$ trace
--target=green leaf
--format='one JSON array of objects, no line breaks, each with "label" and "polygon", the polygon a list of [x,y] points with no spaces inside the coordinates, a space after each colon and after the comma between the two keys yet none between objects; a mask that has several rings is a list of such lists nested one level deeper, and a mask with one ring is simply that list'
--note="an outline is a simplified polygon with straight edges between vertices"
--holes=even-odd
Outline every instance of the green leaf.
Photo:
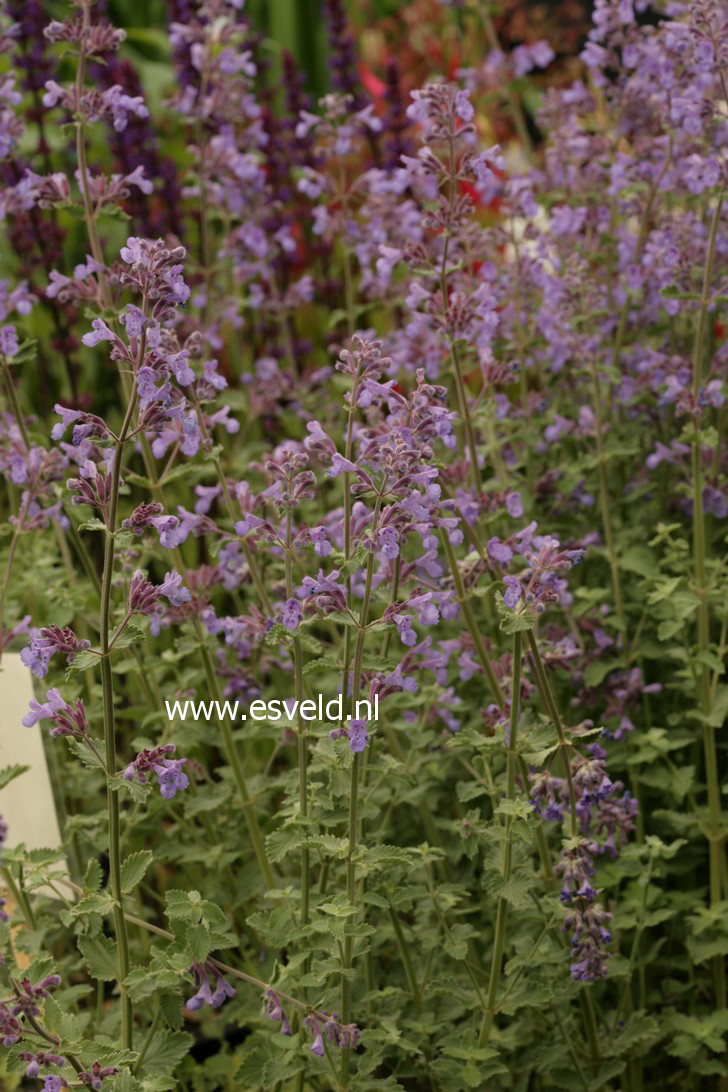
[{"label": "green leaf", "polygon": [[163,994],[159,995],[159,1005],[162,1016],[165,1022],[170,1029],[175,1030],[179,1029],[183,1024],[184,1020],[184,1015],[182,1011],[182,1000],[179,994]]},{"label": "green leaf", "polygon": [[91,858],[87,865],[84,877],[84,889],[91,894],[100,890],[102,882],[102,873],[100,864],[96,858]]},{"label": "green leaf", "polygon": [[620,666],[620,661],[615,659],[602,659],[591,662],[587,667],[584,673],[585,682],[591,687],[599,686],[609,674]]},{"label": "green leaf", "polygon": [[201,898],[200,893],[194,890],[188,892],[179,890],[171,890],[166,893],[165,898],[167,910],[167,915],[170,920],[179,920],[198,921],[201,915]]},{"label": "green leaf", "polygon": [[523,909],[532,904],[529,893],[534,886],[532,881],[527,877],[519,875],[513,875],[505,882],[502,876],[496,869],[488,869],[484,877],[484,885],[489,895],[493,898],[503,898],[516,909]]},{"label": "green leaf", "polygon": [[303,827],[299,824],[290,824],[270,833],[265,840],[269,859],[273,863],[277,863],[284,859],[289,853],[297,849],[302,845],[305,835]]},{"label": "green leaf", "polygon": [[634,545],[619,556],[620,567],[628,571],[634,572],[648,579],[653,577],[656,569],[656,562],[654,553],[645,545]]},{"label": "green leaf", "polygon": [[103,742],[97,739],[91,740],[97,751],[93,751],[83,740],[68,738],[68,744],[70,749],[80,760],[86,768],[94,770],[103,770],[104,768],[101,760],[98,756],[103,748]]},{"label": "green leaf", "polygon": [[507,607],[500,592],[496,592],[495,599],[497,612],[500,619],[500,630],[508,635],[533,630],[535,625],[535,620],[530,614],[525,612],[524,604],[520,601],[514,609]]},{"label": "green leaf", "polygon": [[113,1076],[111,1086],[112,1092],[138,1092],[142,1087],[140,1083],[133,1077],[129,1069],[126,1068],[114,1077]]},{"label": "green leaf", "polygon": [[114,650],[126,648],[138,642],[146,640],[146,635],[142,629],[135,625],[131,624],[127,624],[124,631],[114,643]]},{"label": "green leaf", "polygon": [[142,880],[153,858],[152,852],[148,850],[142,850],[133,854],[126,858],[121,867],[121,873],[122,891],[129,894]]},{"label": "green leaf", "polygon": [[212,947],[209,931],[206,925],[202,924],[190,925],[185,932],[185,943],[191,957],[191,962],[202,963],[207,959]]},{"label": "green leaf", "polygon": [[70,679],[74,675],[86,670],[95,668],[100,662],[100,657],[90,649],[86,649],[76,654],[71,662],[67,666],[65,674],[66,679]]},{"label": "green leaf", "polygon": [[118,955],[117,946],[110,938],[101,935],[97,937],[79,937],[76,944],[83,955],[88,969],[92,977],[102,981],[110,981],[118,979],[119,975]]},{"label": "green leaf", "polygon": [[18,777],[29,770],[29,766],[18,764],[14,764],[0,770],[0,789],[5,787]]},{"label": "green leaf", "polygon": [[[643,1054],[661,1038],[662,1033],[656,1019],[643,1011],[637,1011],[630,1016],[614,1042],[616,1052],[621,1055],[628,1052],[639,1055]],[[640,1048],[635,1050],[635,1046]]]},{"label": "green leaf", "polygon": [[81,900],[68,911],[70,919],[81,918],[90,914],[95,914],[104,915],[111,912],[113,908],[113,897],[107,892],[102,893],[95,893],[84,896]]},{"label": "green leaf", "polygon": [[145,1073],[165,1075],[171,1073],[187,1054],[194,1040],[190,1034],[184,1032],[163,1030],[156,1033],[153,1038],[144,1060],[144,1069]]},{"label": "green leaf", "polygon": [[661,289],[661,296],[666,299],[671,299],[687,301],[696,301],[700,299],[699,293],[695,292],[684,292],[674,284]]},{"label": "green leaf", "polygon": [[728,715],[728,686],[722,686],[717,689],[716,699],[708,719],[708,724],[712,727],[717,728],[721,728]]}]

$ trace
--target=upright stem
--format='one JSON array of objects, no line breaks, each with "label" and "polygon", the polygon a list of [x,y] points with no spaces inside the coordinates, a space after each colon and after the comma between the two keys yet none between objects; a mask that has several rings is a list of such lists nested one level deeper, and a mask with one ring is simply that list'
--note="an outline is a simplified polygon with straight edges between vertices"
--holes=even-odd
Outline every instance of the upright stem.
[{"label": "upright stem", "polygon": [[[346,563],[351,559],[352,551],[351,520],[352,516],[351,489],[351,475],[348,471],[343,473],[344,541],[344,552]],[[351,628],[347,626],[344,633],[344,642],[342,658],[342,709],[346,709],[348,696],[349,672],[351,657]],[[353,449],[353,433],[354,407],[357,395],[358,377],[354,376],[351,394],[351,403],[348,410],[348,418],[345,451],[345,459],[350,462]],[[348,571],[345,579],[347,591],[347,600],[351,599],[351,575]]]},{"label": "upright stem", "polygon": [[591,369],[598,463],[600,506],[606,548],[610,566],[615,607],[622,640],[626,639],[627,629],[624,608],[618,559],[611,519],[604,441],[601,384],[596,363],[592,360]]},{"label": "upright stem", "polygon": [[[703,501],[703,479],[701,438],[698,416],[693,421],[694,434],[692,448],[693,508],[693,554],[695,587],[699,598],[697,617],[697,642],[699,653],[703,654],[697,668],[698,694],[703,722],[703,743],[709,815],[709,834],[710,905],[721,901],[723,861],[724,857],[721,812],[720,787],[714,727],[708,723],[712,708],[712,692],[708,655],[710,648],[709,596],[707,583],[706,562],[708,552]],[[703,360],[710,299],[709,295],[713,272],[717,237],[723,201],[723,191],[720,192],[711,221],[703,279],[701,300],[693,352],[693,399],[697,405],[703,380]],[[713,960],[716,1002],[719,1008],[726,1007],[726,982],[724,961],[720,955]]]},{"label": "upright stem", "polygon": [[20,405],[15,387],[6,358],[1,356],[4,385],[11,410],[19,429],[26,451],[30,451],[31,444],[24,417]]},{"label": "upright stem", "polygon": [[[261,607],[266,615],[271,616],[272,608],[263,579],[252,549],[248,542],[244,541],[242,545],[252,582],[255,588]],[[222,466],[218,458],[214,457],[212,461],[222,493],[228,516],[234,526],[237,516],[227,480]],[[206,446],[212,447],[212,441],[199,403],[195,401],[195,409],[201,436]]]},{"label": "upright stem", "polygon": [[[381,498],[377,495],[372,522],[372,542],[367,563],[364,594],[361,607],[354,654],[351,704],[352,710],[360,692],[364,642],[371,598],[374,563],[374,537],[378,524]],[[347,866],[347,899],[350,905],[356,905],[356,873],[354,859],[359,837],[359,817],[358,800],[362,753],[355,752],[352,760],[350,789]],[[341,1005],[342,1009],[342,1024],[351,1023],[351,983],[347,974],[342,975]],[[344,955],[343,964],[345,972],[351,969],[353,953],[353,937],[347,934],[344,941]],[[351,1051],[347,1048],[342,1051],[341,1068],[341,1080],[345,1086],[348,1078]]]},{"label": "upright stem", "polygon": [[534,664],[538,688],[557,734],[560,746],[567,783],[572,824],[572,832],[575,836],[578,829],[576,805],[576,798],[568,752],[570,747],[562,720],[554,699],[545,669],[539,651],[535,633],[531,630],[527,633]]},{"label": "upright stem", "polygon": [[110,657],[110,611],[114,564],[116,526],[123,451],[137,400],[135,394],[129,402],[114,454],[110,495],[108,508],[105,550],[101,587],[100,616],[100,639],[105,757],[107,776],[107,799],[109,834],[109,865],[111,889],[114,902],[113,911],[114,929],[119,953],[119,988],[121,1000],[121,1028],[123,1049],[133,1049],[133,1020],[132,1005],[125,981],[129,972],[129,946],[123,907],[121,875],[120,826],[119,794],[111,785],[116,772],[116,748],[113,682]]},{"label": "upright stem", "polygon": [[[306,822],[309,812],[307,779],[308,757],[306,730],[300,711],[300,706],[303,699],[303,654],[300,637],[293,635],[295,694],[297,705],[297,738],[299,773],[299,808],[302,819]],[[309,922],[310,876],[310,850],[304,845],[301,849],[301,899],[300,924],[305,927]],[[292,547],[292,511],[289,506],[286,515],[285,575],[287,599],[292,598],[294,593],[293,580]]]},{"label": "upright stem", "polygon": [[[502,968],[508,900],[501,894],[497,906],[494,941],[487,997],[487,1005],[483,1013],[478,1046],[484,1046],[489,1038],[496,1009],[496,1003]],[[518,764],[517,733],[519,714],[521,678],[522,632],[515,632],[513,647],[513,669],[509,734],[507,744],[506,799],[512,802],[515,798],[516,770]],[[505,835],[502,854],[502,877],[504,885],[508,883],[511,874],[512,848],[511,836],[513,816],[507,814],[505,824]]]},{"label": "upright stem", "polygon": [[457,559],[448,536],[447,531],[443,531],[441,537],[455,586],[458,602],[463,612],[464,617],[475,646],[476,653],[482,667],[492,694],[501,708],[505,705],[505,698],[494,672],[491,660],[474,616],[457,563]]},{"label": "upright stem", "polygon": [[[345,167],[342,161],[339,171],[339,184],[341,205],[344,219],[341,240],[342,258],[345,292],[345,305],[349,342],[354,337],[356,317],[355,310],[354,283],[351,256],[347,240],[347,232],[349,216],[349,200]],[[351,529],[352,508],[351,495],[351,474],[345,471],[342,478],[343,492],[344,524],[344,551],[346,562],[350,560],[352,552]],[[342,708],[346,708],[348,696],[349,672],[351,653],[351,630],[347,625],[344,632],[344,640],[342,656]],[[350,461],[353,448],[353,435],[354,413],[357,395],[358,378],[355,374],[352,385],[351,398],[348,408],[348,414],[345,451],[345,458]],[[351,574],[347,573],[345,580],[347,591],[347,599],[351,599]]]},{"label": "upright stem", "polygon": [[[233,774],[246,823],[259,869],[267,888],[272,889],[276,887],[275,875],[267,855],[264,839],[255,812],[253,802],[234,739],[230,721],[221,716],[220,723],[224,751]],[[195,618],[193,622],[201,653],[206,681],[213,698],[222,706],[223,697],[210,651],[206,643],[205,633],[199,618]]]},{"label": "upright stem", "polygon": [[[92,203],[87,166],[85,136],[85,124],[81,111],[81,104],[86,73],[87,59],[82,47],[79,53],[75,79],[76,141],[77,162],[84,213],[91,252],[95,261],[104,267],[104,257],[95,214]],[[108,306],[109,301],[107,284],[105,274],[100,272],[98,276],[102,299],[104,306]],[[90,0],[82,0],[82,19],[84,30],[90,26]]]},{"label": "upright stem", "polygon": [[[465,444],[469,456],[470,472],[474,489],[478,491],[480,487],[480,474],[478,465],[474,431],[467,401],[467,394],[456,344],[454,337],[448,336],[448,345],[452,363],[459,410],[464,432]],[[451,227],[455,209],[456,189],[456,165],[454,136],[450,135],[449,140],[448,221],[444,235],[443,251],[440,269],[440,287],[443,311],[443,318],[446,323],[449,305],[447,281],[447,268],[452,231]]]}]

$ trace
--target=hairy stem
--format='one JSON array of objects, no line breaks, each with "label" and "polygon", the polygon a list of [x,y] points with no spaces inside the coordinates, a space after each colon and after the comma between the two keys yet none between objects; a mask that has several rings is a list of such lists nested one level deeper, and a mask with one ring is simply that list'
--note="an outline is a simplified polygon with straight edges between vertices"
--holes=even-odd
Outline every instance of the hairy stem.
[{"label": "hairy stem", "polygon": [[115,537],[123,451],[137,400],[135,394],[129,402],[123,424],[115,447],[107,518],[106,537],[100,601],[100,638],[105,760],[107,779],[107,794],[110,884],[114,902],[113,913],[114,929],[119,953],[119,976],[118,983],[121,1000],[121,1036],[123,1049],[133,1049],[133,1018],[132,1005],[125,982],[129,969],[129,946],[122,902],[119,795],[111,784],[116,772],[116,742],[113,681],[110,657],[110,614],[114,567]]},{"label": "hairy stem", "polygon": [[[709,849],[710,905],[721,901],[722,877],[724,858],[719,774],[714,727],[708,722],[713,708],[710,669],[707,659],[710,648],[710,608],[706,566],[708,549],[703,501],[703,476],[701,434],[697,413],[693,421],[694,434],[692,446],[693,508],[693,567],[696,592],[699,598],[697,616],[697,645],[701,660],[697,667],[698,695],[703,722],[703,744],[709,815]],[[720,192],[711,220],[703,278],[701,300],[693,352],[693,398],[697,406],[703,379],[704,353],[716,246],[724,193]],[[726,981],[724,959],[717,955],[713,962],[716,1002],[719,1008],[726,1007]]]},{"label": "hairy stem", "polygon": [[[502,895],[497,902],[495,931],[486,1006],[481,1023],[478,1046],[482,1047],[488,1042],[496,1010],[496,1004],[502,969],[508,902]],[[506,800],[511,801],[515,800],[516,770],[518,764],[517,735],[520,701],[522,645],[522,632],[515,632],[513,644],[513,666],[509,733],[507,743]],[[503,844],[501,874],[505,886],[510,881],[512,857],[512,815],[507,815],[505,821],[505,838]]]},{"label": "hairy stem", "polygon": [[529,645],[533,660],[538,688],[552,722],[556,731],[560,746],[567,783],[572,824],[572,833],[576,835],[578,828],[576,804],[576,798],[568,752],[571,746],[567,738],[565,729],[553,695],[538,647],[537,638],[531,629],[528,633]]},{"label": "hairy stem", "polygon": [[[295,696],[297,703],[297,743],[299,774],[299,807],[302,820],[306,823],[308,818],[308,790],[307,779],[308,757],[307,734],[305,724],[301,716],[300,707],[303,696],[303,652],[300,638],[294,634],[293,639]],[[300,922],[302,926],[308,925],[310,918],[309,910],[310,896],[310,849],[304,845],[301,849],[301,897]],[[286,594],[288,600],[294,597],[293,575],[292,511],[289,506],[286,513],[285,569]]]},{"label": "hairy stem", "polygon": [[[374,539],[379,519],[381,498],[377,496],[373,516],[371,534],[372,540],[367,563],[364,592],[361,607],[354,654],[351,702],[353,708],[360,692],[364,643],[371,599],[374,564]],[[348,835],[347,870],[347,900],[354,907],[357,901],[356,872],[354,858],[358,844],[360,823],[358,803],[362,753],[354,753],[351,771]],[[351,981],[345,973],[342,977],[341,1005],[342,1009],[342,1024],[351,1023]],[[353,959],[353,936],[346,934],[344,942],[343,966],[345,971],[351,970]],[[351,1051],[347,1048],[342,1051],[341,1074],[342,1083],[347,1084]]]},{"label": "hairy stem", "polygon": [[488,651],[475,619],[458,565],[456,556],[448,535],[444,530],[441,536],[456,591],[457,599],[473,641],[477,655],[492,694],[501,708],[505,705],[505,697],[496,677]]}]

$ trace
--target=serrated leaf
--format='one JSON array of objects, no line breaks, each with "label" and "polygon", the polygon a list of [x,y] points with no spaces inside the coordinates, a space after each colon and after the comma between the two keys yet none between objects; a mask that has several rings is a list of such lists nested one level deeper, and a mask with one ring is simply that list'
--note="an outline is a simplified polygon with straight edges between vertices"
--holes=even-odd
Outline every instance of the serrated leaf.
[{"label": "serrated leaf", "polygon": [[497,612],[500,620],[500,630],[509,635],[534,629],[535,621],[531,614],[525,612],[524,605],[519,601],[515,608],[510,608],[505,604],[502,593],[496,592],[495,599]]},{"label": "serrated leaf", "polygon": [[76,944],[83,955],[88,969],[92,977],[102,981],[110,981],[117,980],[119,976],[118,952],[116,943],[107,937],[102,935],[95,937],[79,937]]},{"label": "serrated leaf", "polygon": [[178,994],[166,994],[164,993],[159,996],[159,1005],[162,1017],[169,1028],[173,1030],[176,1030],[183,1026],[184,1016],[182,1009],[182,997]]},{"label": "serrated leaf", "polygon": [[70,919],[81,918],[91,913],[102,915],[110,913],[114,905],[112,896],[107,892],[90,894],[85,896],[68,911]]},{"label": "serrated leaf", "polygon": [[84,877],[84,889],[89,893],[94,893],[100,890],[102,882],[102,872],[100,864],[96,858],[91,858],[87,865]]},{"label": "serrated leaf", "polygon": [[114,1077],[110,1086],[112,1092],[138,1092],[142,1087],[139,1081],[133,1077],[130,1070],[127,1067]]},{"label": "serrated leaf", "polygon": [[85,767],[94,770],[103,770],[104,766],[99,756],[103,750],[103,743],[99,740],[92,740],[96,750],[94,751],[84,742],[78,739],[73,739],[69,737],[68,744],[71,751],[78,757]]},{"label": "serrated leaf", "polygon": [[29,766],[18,764],[14,764],[0,770],[0,789],[5,787],[18,777],[29,770]]},{"label": "serrated leaf", "polygon": [[512,875],[506,882],[496,869],[488,869],[485,874],[483,882],[488,894],[493,898],[503,898],[516,909],[523,909],[532,904],[529,893],[534,885],[530,878],[520,875]]},{"label": "serrated leaf", "polygon": [[614,1041],[614,1046],[617,1053],[621,1055],[632,1051],[635,1046],[640,1044],[641,1050],[634,1052],[638,1054],[643,1053],[659,1039],[662,1033],[656,1019],[642,1010],[630,1015]]},{"label": "serrated leaf", "polygon": [[210,953],[211,947],[210,935],[207,926],[202,924],[188,926],[185,932],[185,944],[189,951],[192,962],[200,963],[204,963]]},{"label": "serrated leaf", "polygon": [[277,863],[284,859],[289,853],[301,847],[305,837],[305,833],[301,825],[293,824],[281,828],[268,835],[266,839],[266,844],[269,860],[273,863]]},{"label": "serrated leaf", "polygon": [[153,1038],[144,1060],[144,1069],[145,1073],[165,1075],[171,1073],[187,1054],[194,1040],[192,1036],[184,1032],[163,1030],[156,1033]]},{"label": "serrated leaf", "polygon": [[200,912],[201,897],[198,891],[169,890],[165,896],[167,915],[170,920],[199,920]]},{"label": "serrated leaf", "polygon": [[142,850],[130,855],[125,859],[121,867],[121,880],[123,893],[128,894],[141,882],[153,858],[152,852],[148,850]]},{"label": "serrated leaf", "polygon": [[77,653],[72,661],[68,663],[65,674],[66,679],[70,679],[74,675],[87,670],[95,668],[100,662],[100,658],[96,653],[89,649]]},{"label": "serrated leaf", "polygon": [[132,624],[128,624],[121,635],[114,643],[114,650],[126,648],[136,643],[146,640],[146,635],[142,629]]}]

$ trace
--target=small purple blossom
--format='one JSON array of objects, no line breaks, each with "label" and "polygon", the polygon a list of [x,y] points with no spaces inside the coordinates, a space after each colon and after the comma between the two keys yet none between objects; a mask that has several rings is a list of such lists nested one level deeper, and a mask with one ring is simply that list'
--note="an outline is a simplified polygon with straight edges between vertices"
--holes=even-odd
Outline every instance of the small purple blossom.
[{"label": "small purple blossom", "polygon": [[294,597],[286,601],[283,611],[283,623],[286,628],[290,630],[294,630],[299,626],[301,611],[300,604]]},{"label": "small purple blossom", "polygon": [[165,799],[171,799],[179,792],[183,791],[189,787],[189,780],[182,767],[188,762],[187,758],[173,759],[169,757],[176,749],[174,744],[164,744],[151,750],[146,749],[140,752],[136,757],[125,769],[123,775],[124,780],[129,781],[137,780],[143,784],[151,773],[156,774],[161,794]]}]

